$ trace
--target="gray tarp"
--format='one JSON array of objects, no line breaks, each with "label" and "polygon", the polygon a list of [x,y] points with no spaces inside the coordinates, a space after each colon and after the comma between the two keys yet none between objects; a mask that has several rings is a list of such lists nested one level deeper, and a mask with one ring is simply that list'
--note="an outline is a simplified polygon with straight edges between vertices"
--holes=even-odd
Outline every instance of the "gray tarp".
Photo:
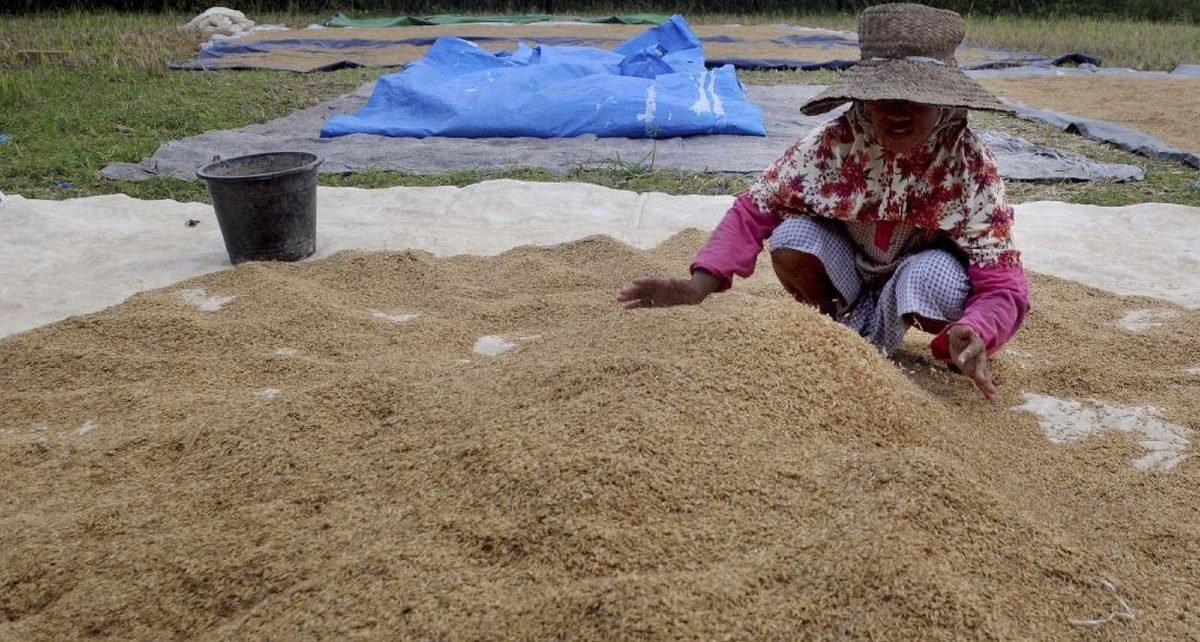
[{"label": "gray tarp", "polygon": [[1010,78],[1056,76],[1108,76],[1165,79],[1193,79],[1200,76],[1200,65],[1179,65],[1172,72],[1158,71],[1144,71],[1118,67],[1101,67],[1091,64],[1082,64],[1077,67],[1065,67],[1037,64],[988,69],[974,69],[965,71],[970,76],[978,79],[985,78]]},{"label": "gray tarp", "polygon": [[[763,108],[768,135],[764,137],[736,136],[707,136],[659,140],[582,137],[563,139],[506,138],[391,138],[361,134],[328,139],[318,138],[319,128],[332,113],[354,113],[371,94],[373,82],[349,94],[269,122],[231,130],[213,131],[161,145],[152,157],[139,163],[114,163],[99,173],[106,178],[138,181],[166,175],[193,180],[197,169],[215,159],[278,150],[311,151],[325,158],[321,172],[346,173],[381,170],[430,175],[465,169],[492,171],[531,166],[562,174],[574,168],[595,168],[621,163],[640,163],[658,168],[743,173],[758,173],[779,156],[791,142],[838,112],[814,118],[800,115],[798,106],[825,88],[817,85],[747,86],[750,99]],[[994,148],[1004,178],[1023,180],[1141,180],[1145,172],[1134,166],[1097,163],[1077,155],[1042,147],[995,132],[984,132],[980,135]]]},{"label": "gray tarp", "polygon": [[[1155,159],[1178,161],[1200,169],[1200,154],[1174,147],[1148,134],[1119,124],[1043,109],[1030,108],[1014,101],[1006,101],[1018,109],[1018,115],[1029,120],[1046,123],[1071,133],[1077,133],[1091,139],[1115,145],[1127,151]],[[1179,65],[1172,72],[1152,71],[1141,71],[1125,68],[1101,68],[1090,65],[1082,65],[1077,68],[1067,68],[1040,66],[1024,66],[1005,69],[968,71],[969,75],[976,78],[1009,78],[1039,76],[1059,77],[1064,76],[1106,76],[1186,80],[1200,78],[1200,65]]]},{"label": "gray tarp", "polygon": [[1114,123],[1042,109],[1031,108],[1013,101],[1005,101],[1017,108],[1017,115],[1026,119],[1046,123],[1070,133],[1077,133],[1091,139],[1116,145],[1124,150],[1158,160],[1178,161],[1200,169],[1200,154],[1173,147],[1154,137],[1138,130]]}]

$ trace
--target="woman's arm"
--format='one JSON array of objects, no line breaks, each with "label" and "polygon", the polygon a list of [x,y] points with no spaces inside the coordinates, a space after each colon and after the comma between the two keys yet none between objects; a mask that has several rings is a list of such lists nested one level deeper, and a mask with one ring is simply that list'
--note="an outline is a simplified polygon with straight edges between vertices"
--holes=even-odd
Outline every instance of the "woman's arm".
[{"label": "woman's arm", "polygon": [[[1004,184],[994,157],[986,146],[968,130],[964,140],[967,149],[966,166],[968,170],[963,187],[969,190],[958,216],[943,221],[943,229],[951,233],[968,258],[968,275],[972,292],[965,305],[963,317],[947,327],[964,326],[972,329],[984,348],[979,356],[985,359],[999,350],[1016,334],[1030,308],[1028,283],[1012,235],[1014,211],[1007,201]],[[931,342],[931,350],[937,359],[948,360],[959,355],[944,331]]]},{"label": "woman's arm", "polygon": [[652,277],[636,279],[618,292],[617,301],[627,308],[657,307],[698,304],[712,293],[730,289],[734,275],[749,277],[753,272],[764,241],[780,223],[779,216],[763,214],[748,193],[742,193],[735,201],[697,256],[690,269],[691,279]]},{"label": "woman's arm", "polygon": [[707,272],[717,279],[716,292],[730,289],[734,275],[746,278],[753,274],[764,240],[768,238],[782,220],[778,215],[762,212],[748,192],[743,192],[735,201],[706,243],[698,253],[690,268],[694,276],[697,271]]},{"label": "woman's arm", "polygon": [[968,257],[968,275],[972,291],[964,307],[964,315],[946,327],[930,344],[932,354],[937,359],[950,362],[974,382],[989,400],[997,396],[996,383],[991,374],[988,357],[996,353],[1016,334],[1030,308],[1028,283],[1011,234],[1014,216],[1013,208],[1008,204],[1003,181],[993,155],[981,141],[968,131],[962,140],[967,147],[965,161],[966,174],[959,185],[968,192],[954,215],[942,220],[942,229],[950,233]]},{"label": "woman's arm", "polygon": [[[826,124],[813,130],[808,136],[793,143],[783,155],[772,163],[752,186],[740,194],[696,256],[690,268],[691,279],[652,277],[636,279],[617,292],[617,301],[627,308],[653,307],[699,303],[712,293],[730,289],[734,276],[749,277],[754,271],[765,241],[782,221],[782,217],[774,212],[777,199],[781,173],[787,174],[796,155],[805,148],[816,144],[830,127]],[[844,123],[844,117],[834,122]]]},{"label": "woman's arm", "polygon": [[988,356],[992,355],[1005,345],[1017,332],[1030,308],[1028,282],[1022,266],[1018,265],[973,266],[968,267],[968,275],[972,288],[972,293],[965,305],[964,315],[935,337],[930,345],[933,356],[941,361],[951,361],[949,330],[953,325],[964,325],[970,327],[983,343]]}]

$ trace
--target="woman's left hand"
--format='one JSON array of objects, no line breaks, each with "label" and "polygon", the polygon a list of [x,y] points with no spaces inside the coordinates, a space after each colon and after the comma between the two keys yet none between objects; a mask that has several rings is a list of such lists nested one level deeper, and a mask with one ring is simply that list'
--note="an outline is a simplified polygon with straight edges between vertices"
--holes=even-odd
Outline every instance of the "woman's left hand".
[{"label": "woman's left hand", "polygon": [[971,327],[964,325],[955,325],[947,330],[949,341],[949,351],[952,363],[957,366],[962,373],[973,380],[976,385],[989,401],[994,400],[998,392],[995,381],[990,371],[986,347],[983,341]]}]

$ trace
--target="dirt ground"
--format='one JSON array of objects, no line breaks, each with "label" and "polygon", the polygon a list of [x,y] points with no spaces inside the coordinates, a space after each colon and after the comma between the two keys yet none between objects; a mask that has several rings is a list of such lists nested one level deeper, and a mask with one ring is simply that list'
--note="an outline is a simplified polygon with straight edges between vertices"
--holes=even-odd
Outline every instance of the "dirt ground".
[{"label": "dirt ground", "polygon": [[[1028,391],[1088,403],[1159,407],[1162,420],[1195,432],[1200,424],[1200,313],[1043,277],[1034,278],[1034,309],[1025,328],[996,362],[1004,398],[988,405],[967,382],[927,360],[923,336],[914,334],[894,362],[885,360],[851,332],[787,299],[765,272],[699,307],[622,312],[613,302],[614,289],[637,274],[682,272],[704,235],[690,231],[647,253],[598,237],[554,248],[522,248],[497,257],[436,258],[424,253],[346,253],[304,264],[250,264],[136,296],[119,306],[0,341],[0,640],[789,639],[1184,639],[1200,630],[1200,463],[1191,456],[1167,471],[1139,470],[1130,464],[1157,444],[1122,431],[1052,445],[1033,414],[1011,411]],[[1165,310],[1166,321],[1141,333],[1120,329],[1116,321],[1139,307]],[[1137,618],[1082,625],[1121,609],[1107,579]]]},{"label": "dirt ground", "polygon": [[1188,151],[1200,152],[1200,79],[1170,79],[1072,76],[1048,78],[987,79],[982,82],[989,90],[1024,104],[1122,124],[1153,135],[1165,142]]}]

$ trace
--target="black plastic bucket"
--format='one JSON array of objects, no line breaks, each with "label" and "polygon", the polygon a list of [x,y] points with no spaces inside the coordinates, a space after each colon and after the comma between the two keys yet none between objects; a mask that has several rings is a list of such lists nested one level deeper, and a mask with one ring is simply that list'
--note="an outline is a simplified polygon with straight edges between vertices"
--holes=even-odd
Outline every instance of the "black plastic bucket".
[{"label": "black plastic bucket", "polygon": [[206,181],[227,251],[233,264],[249,261],[297,261],[315,253],[317,169],[323,159],[314,154],[303,152],[272,152],[237,157],[214,162],[200,169],[196,175]]}]

